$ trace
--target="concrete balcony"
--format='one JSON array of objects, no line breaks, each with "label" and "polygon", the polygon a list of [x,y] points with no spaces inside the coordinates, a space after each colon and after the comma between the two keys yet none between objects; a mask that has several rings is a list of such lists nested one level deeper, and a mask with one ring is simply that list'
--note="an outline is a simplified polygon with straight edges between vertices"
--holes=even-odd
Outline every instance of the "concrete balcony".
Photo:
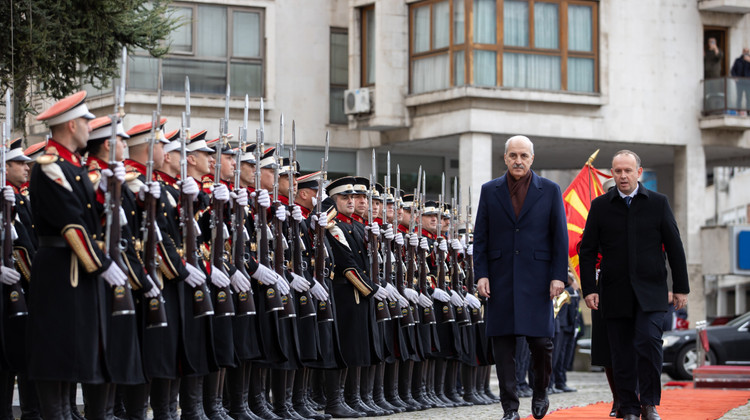
[{"label": "concrete balcony", "polygon": [[703,81],[703,110],[699,125],[701,129],[732,130],[745,130],[750,129],[750,117],[747,112],[750,107],[750,78],[741,78],[723,77]]},{"label": "concrete balcony", "polygon": [[704,11],[728,13],[743,14],[750,13],[750,0],[698,0],[698,6],[699,10]]}]

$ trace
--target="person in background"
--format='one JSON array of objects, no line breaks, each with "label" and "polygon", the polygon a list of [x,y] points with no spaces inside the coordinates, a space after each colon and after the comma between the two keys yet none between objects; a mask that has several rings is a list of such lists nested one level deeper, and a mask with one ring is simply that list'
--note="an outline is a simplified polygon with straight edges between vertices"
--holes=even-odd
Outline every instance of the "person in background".
[{"label": "person in background", "polygon": [[704,53],[704,80],[721,77],[721,63],[724,57],[722,51],[718,48],[716,39],[712,37],[707,40],[707,49]]}]

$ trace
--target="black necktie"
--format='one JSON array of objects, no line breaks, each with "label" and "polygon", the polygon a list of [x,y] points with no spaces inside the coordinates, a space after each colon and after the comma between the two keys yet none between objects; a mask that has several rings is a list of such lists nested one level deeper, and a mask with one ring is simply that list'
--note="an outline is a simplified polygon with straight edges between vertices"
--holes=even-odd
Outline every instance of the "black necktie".
[{"label": "black necktie", "polygon": [[631,196],[628,196],[624,197],[625,202],[628,208],[629,208],[632,200],[632,198]]}]

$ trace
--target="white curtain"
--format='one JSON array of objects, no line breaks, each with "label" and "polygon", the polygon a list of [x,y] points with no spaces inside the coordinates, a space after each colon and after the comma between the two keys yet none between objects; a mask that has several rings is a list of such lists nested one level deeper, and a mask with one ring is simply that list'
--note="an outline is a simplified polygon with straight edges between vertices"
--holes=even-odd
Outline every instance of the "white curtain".
[{"label": "white curtain", "polygon": [[568,5],[568,49],[571,51],[592,51],[592,9],[590,6]]},{"label": "white curtain", "polygon": [[455,86],[461,86],[465,84],[465,51],[456,51],[454,54],[454,78]]},{"label": "white curtain", "polygon": [[560,57],[553,56],[507,53],[503,53],[503,86],[510,87],[544,90],[561,90],[560,73]]},{"label": "white curtain", "polygon": [[227,11],[226,7],[207,6],[199,6],[197,22],[198,26],[196,39],[197,45],[197,56],[212,57],[226,57],[227,53]]},{"label": "white curtain", "polygon": [[192,52],[192,47],[193,9],[185,7],[176,7],[171,8],[172,16],[177,19],[183,24],[169,34],[169,44],[170,42],[172,52]]},{"label": "white curtain", "polygon": [[534,44],[536,48],[555,49],[559,49],[559,26],[558,5],[553,3],[547,3],[537,2],[534,6]]},{"label": "white curtain", "polygon": [[447,0],[433,5],[433,49],[448,47],[450,42],[450,6]]},{"label": "white curtain", "polygon": [[367,62],[367,77],[366,84],[375,84],[375,50],[376,46],[375,31],[375,10],[370,10],[366,13],[367,19],[367,50],[366,54]]},{"label": "white curtain", "polygon": [[428,51],[430,48],[430,6],[416,8],[414,11],[414,52],[417,53]]},{"label": "white curtain", "polygon": [[260,13],[237,12],[233,12],[233,57],[259,58],[261,54],[260,51]]},{"label": "white curtain", "polygon": [[586,58],[572,58],[572,57],[568,59],[568,75],[567,88],[569,91],[588,92],[594,92],[594,60]]},{"label": "white curtain", "polygon": [[474,85],[479,86],[497,86],[497,81],[496,56],[496,51],[488,51],[475,49],[474,52]]},{"label": "white curtain", "polygon": [[529,17],[529,4],[525,1],[505,0],[504,5],[504,44],[508,46],[529,47],[529,29],[528,25]]},{"label": "white curtain", "polygon": [[497,42],[496,31],[496,0],[474,0],[473,8],[474,20],[474,43],[487,44],[494,44]]},{"label": "white curtain", "polygon": [[412,72],[413,82],[412,93],[420,93],[438,90],[448,88],[450,83],[449,62],[449,53],[441,55],[413,60]]},{"label": "white curtain", "polygon": [[455,0],[453,4],[454,12],[453,16],[454,28],[454,44],[463,44],[465,39],[465,19],[464,0]]}]

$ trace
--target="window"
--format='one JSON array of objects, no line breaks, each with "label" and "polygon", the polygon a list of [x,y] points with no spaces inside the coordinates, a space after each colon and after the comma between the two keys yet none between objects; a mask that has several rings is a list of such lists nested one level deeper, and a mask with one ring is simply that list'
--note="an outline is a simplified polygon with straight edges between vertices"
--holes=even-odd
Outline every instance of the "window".
[{"label": "window", "polygon": [[598,44],[598,2],[590,0],[427,0],[410,5],[410,41],[411,93],[420,93],[469,84],[477,86],[499,86],[528,89],[579,92],[596,92],[598,88]]},{"label": "window", "polygon": [[344,92],[348,86],[348,35],[346,29],[332,28],[330,36],[330,93],[329,102],[330,106],[329,117],[330,124],[346,124],[348,120],[344,112]]},{"label": "window", "polygon": [[361,82],[361,86],[370,86],[375,84],[375,10],[374,5],[361,8],[361,39],[362,43],[361,48],[362,63],[361,68],[362,69]]},{"label": "window", "polygon": [[190,77],[191,93],[208,94],[224,94],[228,82],[231,86],[232,93],[238,96],[246,94],[257,97],[263,95],[264,36],[263,9],[196,4],[175,3],[172,9],[184,24],[170,34],[171,52],[160,62],[142,52],[137,52],[131,59],[129,67],[129,89],[156,90],[158,66],[162,66],[164,91],[183,91],[185,75]]},{"label": "window", "polygon": [[[349,176],[356,173],[356,152],[344,150],[333,150],[329,150],[328,163],[328,180],[334,180],[344,176]],[[305,174],[321,170],[321,161],[324,155],[324,150],[319,148],[298,148],[297,153],[297,157],[301,173]]]}]

